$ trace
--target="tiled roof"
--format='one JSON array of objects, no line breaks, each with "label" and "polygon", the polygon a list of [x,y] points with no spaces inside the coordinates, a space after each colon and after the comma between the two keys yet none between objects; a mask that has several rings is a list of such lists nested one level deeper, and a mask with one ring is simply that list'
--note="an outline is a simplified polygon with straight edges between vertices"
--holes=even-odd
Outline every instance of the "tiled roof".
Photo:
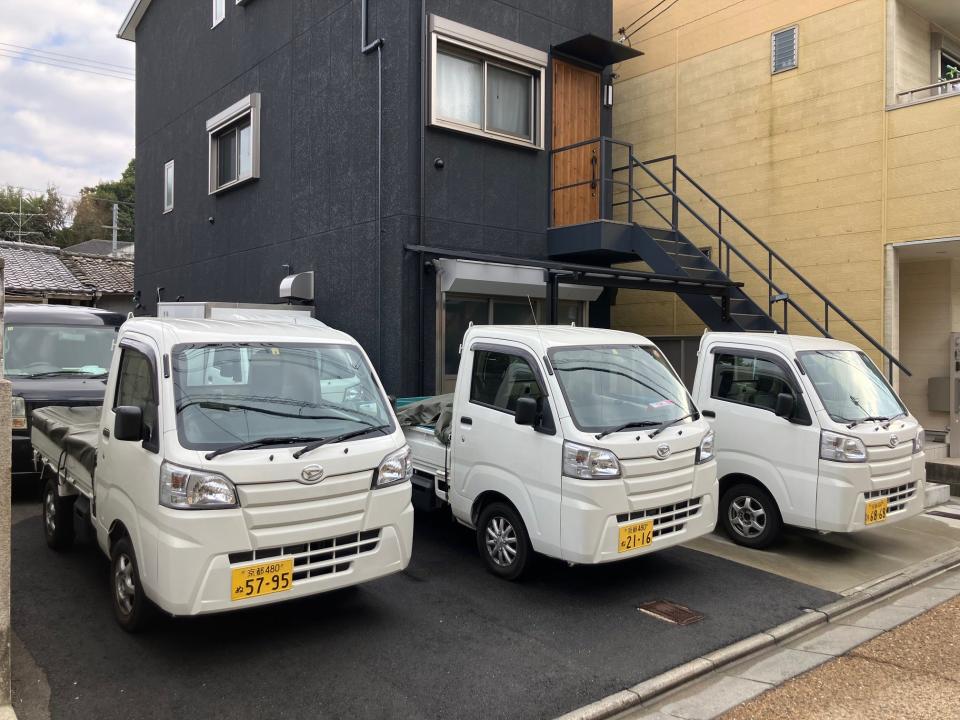
[{"label": "tiled roof", "polygon": [[9,243],[0,243],[0,255],[4,260],[4,289],[8,292],[53,292],[60,293],[93,294],[93,290],[84,285],[63,263],[59,249]]},{"label": "tiled roof", "polygon": [[88,255],[65,251],[60,248],[0,241],[0,256],[4,261],[4,289],[6,293],[23,294],[40,294],[44,293],[71,294],[90,296],[97,292],[104,294],[133,294],[134,269],[132,260],[98,255]]},{"label": "tiled roof", "polygon": [[[74,253],[79,253],[97,255],[110,255],[112,251],[112,240],[92,239],[67,247],[67,251]],[[128,253],[132,251],[133,247],[133,243],[129,242],[117,242],[117,248],[120,253]]]},{"label": "tiled roof", "polygon": [[82,255],[71,252],[65,252],[63,256],[65,263],[74,271],[74,275],[88,286],[102,293],[132,294],[134,290],[134,267],[131,261],[95,255]]}]

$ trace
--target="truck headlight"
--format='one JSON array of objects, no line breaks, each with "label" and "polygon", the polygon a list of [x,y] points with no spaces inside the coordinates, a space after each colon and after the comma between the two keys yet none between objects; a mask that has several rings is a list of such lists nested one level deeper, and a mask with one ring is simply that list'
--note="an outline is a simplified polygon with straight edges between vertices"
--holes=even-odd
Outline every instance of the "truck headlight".
[{"label": "truck headlight", "polygon": [[401,449],[386,456],[379,465],[373,479],[372,488],[376,489],[410,481],[413,473],[412,454],[410,447],[405,444]]},{"label": "truck headlight", "polygon": [[923,428],[920,428],[914,440],[913,445],[913,454],[919,453],[924,451],[925,443],[925,432]]},{"label": "truck headlight", "polygon": [[713,459],[715,454],[714,445],[715,435],[714,431],[710,430],[704,436],[698,448],[696,458],[696,464],[702,464],[708,462]]},{"label": "truck headlight", "polygon": [[861,440],[855,437],[840,434],[825,430],[821,432],[820,453],[821,459],[843,462],[866,462],[866,452],[864,444]]},{"label": "truck headlight", "polygon": [[236,490],[232,482],[222,474],[188,468],[165,462],[161,465],[160,478],[160,505],[175,509],[217,509],[238,507]]},{"label": "truck headlight", "polygon": [[24,398],[19,396],[12,396],[11,401],[11,428],[14,430],[23,430],[27,428],[27,423],[25,403]]},{"label": "truck headlight", "polygon": [[565,441],[563,445],[562,473],[566,476],[583,479],[617,478],[621,476],[621,468],[618,459],[614,453],[605,449],[595,448]]}]

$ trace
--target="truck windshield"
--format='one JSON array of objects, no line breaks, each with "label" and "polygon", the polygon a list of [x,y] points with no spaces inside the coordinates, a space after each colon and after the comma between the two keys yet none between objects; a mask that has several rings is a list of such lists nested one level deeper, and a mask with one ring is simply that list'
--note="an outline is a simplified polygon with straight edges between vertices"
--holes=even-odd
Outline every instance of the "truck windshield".
[{"label": "truck windshield", "polygon": [[29,325],[7,324],[4,333],[4,358],[7,377],[47,377],[72,375],[89,376],[101,376],[106,374],[109,368],[118,328],[113,326],[53,325]]},{"label": "truck windshield", "polygon": [[636,345],[556,347],[548,353],[575,425],[584,432],[601,432],[627,425],[634,427],[653,427],[694,413],[695,409],[688,393],[662,353],[655,346]]},{"label": "truck windshield", "polygon": [[210,450],[275,438],[277,444],[284,440],[301,439],[303,444],[369,428],[371,433],[389,432],[393,429],[392,416],[372,372],[363,356],[356,348],[344,345],[310,344],[243,343],[181,346],[174,348],[172,365],[176,407],[178,437],[182,446],[190,449]]},{"label": "truck windshield", "polygon": [[906,409],[889,386],[878,369],[864,352],[852,350],[820,350],[799,352],[798,357],[804,370],[813,384],[829,416],[836,422],[858,422],[866,420],[887,420],[906,414]]}]

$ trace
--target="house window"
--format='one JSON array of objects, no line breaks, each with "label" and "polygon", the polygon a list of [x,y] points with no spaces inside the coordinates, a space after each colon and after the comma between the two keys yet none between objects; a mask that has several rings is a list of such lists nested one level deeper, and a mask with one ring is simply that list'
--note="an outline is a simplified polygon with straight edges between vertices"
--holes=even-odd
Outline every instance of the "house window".
[{"label": "house window", "polygon": [[941,49],[940,54],[940,73],[938,77],[942,80],[953,79],[960,79],[958,75],[960,72],[960,58],[948,52]]},{"label": "house window", "polygon": [[796,68],[798,64],[798,26],[774,32],[771,37],[771,73],[775,74]]},{"label": "house window", "polygon": [[431,61],[430,125],[542,149],[544,94],[544,79],[547,57],[545,53],[439,17],[431,16]]},{"label": "house window", "polygon": [[212,27],[214,27],[224,20],[225,16],[225,10],[226,0],[212,0]]},{"label": "house window", "polygon": [[171,160],[164,165],[164,213],[172,211],[174,207],[174,160]]},{"label": "house window", "polygon": [[259,177],[259,141],[260,93],[253,93],[206,122],[209,139],[209,193],[213,194],[247,181]]}]

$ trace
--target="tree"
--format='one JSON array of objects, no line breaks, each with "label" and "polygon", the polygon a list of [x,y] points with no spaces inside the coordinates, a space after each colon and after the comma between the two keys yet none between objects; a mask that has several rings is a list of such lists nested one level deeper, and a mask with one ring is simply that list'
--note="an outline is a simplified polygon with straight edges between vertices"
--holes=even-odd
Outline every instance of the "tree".
[{"label": "tree", "polygon": [[16,240],[36,244],[61,245],[67,217],[65,202],[55,187],[49,186],[43,194],[31,194],[20,188],[7,186],[0,188],[0,238],[7,240]]},{"label": "tree", "polygon": [[93,186],[83,188],[78,199],[72,203],[70,209],[73,215],[72,226],[63,234],[68,238],[64,245],[71,245],[91,239],[107,239],[111,238],[112,206],[114,202],[118,203],[118,241],[133,242],[135,214],[134,208],[135,194],[135,160],[131,159],[118,180],[101,182]]}]

